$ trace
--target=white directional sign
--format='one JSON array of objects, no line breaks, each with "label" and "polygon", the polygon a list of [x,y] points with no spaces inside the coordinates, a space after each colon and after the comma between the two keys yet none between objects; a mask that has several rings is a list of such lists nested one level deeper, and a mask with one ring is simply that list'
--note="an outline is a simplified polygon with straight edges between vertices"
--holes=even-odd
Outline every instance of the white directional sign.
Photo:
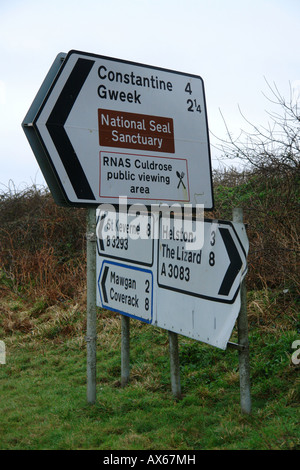
[{"label": "white directional sign", "polygon": [[129,266],[111,261],[103,261],[99,277],[99,289],[102,306],[115,311],[121,311],[126,314],[150,323],[152,322],[153,300],[153,276],[151,271],[138,267]]},{"label": "white directional sign", "polygon": [[71,51],[67,54],[60,54],[51,68],[22,125],[55,199],[61,204],[84,206],[106,202],[117,205],[119,196],[128,197],[128,204],[140,201],[145,204],[178,203],[202,204],[207,209],[213,208],[210,155],[205,98],[203,80],[198,76],[78,51]]},{"label": "white directional sign", "polygon": [[[98,305],[138,319],[162,328],[202,341],[225,350],[240,309],[240,285],[247,271],[248,238],[243,224],[214,220],[194,221],[192,225],[185,224],[183,219],[164,218],[156,214],[135,217],[131,214],[126,222],[124,215],[98,210],[97,234],[98,254],[97,259]],[[148,235],[143,230],[144,237],[133,241],[130,237],[130,232],[142,234],[140,230],[142,225],[149,228]]]},{"label": "white directional sign", "polygon": [[182,239],[175,238],[174,220],[160,219],[160,245],[158,251],[158,285],[163,288],[173,290],[206,299],[226,303],[232,303],[236,297],[240,284],[240,273],[246,269],[246,253],[232,223],[210,220],[204,221],[204,245],[196,250],[190,250],[186,248],[186,242]]},{"label": "white directional sign", "polygon": [[[100,210],[99,216],[97,219],[97,246],[98,254],[107,258],[124,259],[128,262],[149,266],[153,266],[154,246],[154,239],[152,235],[154,229],[152,216],[140,217],[120,213],[103,211]],[[141,238],[144,232],[145,237]]]}]

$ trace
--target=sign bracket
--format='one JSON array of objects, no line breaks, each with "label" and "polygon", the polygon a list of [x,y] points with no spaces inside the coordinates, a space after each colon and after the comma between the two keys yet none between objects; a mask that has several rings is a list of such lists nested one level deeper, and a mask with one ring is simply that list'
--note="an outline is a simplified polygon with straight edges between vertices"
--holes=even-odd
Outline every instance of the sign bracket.
[{"label": "sign bracket", "polygon": [[230,342],[228,342],[227,345],[227,347],[240,351],[245,351],[246,347],[246,346],[236,343]]}]

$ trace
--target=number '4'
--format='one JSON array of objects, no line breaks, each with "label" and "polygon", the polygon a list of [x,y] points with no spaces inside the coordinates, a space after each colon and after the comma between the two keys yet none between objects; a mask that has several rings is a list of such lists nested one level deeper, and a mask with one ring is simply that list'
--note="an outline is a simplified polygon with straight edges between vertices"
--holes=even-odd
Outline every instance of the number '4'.
[{"label": "number '4'", "polygon": [[192,93],[191,84],[192,83],[188,82],[185,88],[185,92],[189,93],[191,95]]}]

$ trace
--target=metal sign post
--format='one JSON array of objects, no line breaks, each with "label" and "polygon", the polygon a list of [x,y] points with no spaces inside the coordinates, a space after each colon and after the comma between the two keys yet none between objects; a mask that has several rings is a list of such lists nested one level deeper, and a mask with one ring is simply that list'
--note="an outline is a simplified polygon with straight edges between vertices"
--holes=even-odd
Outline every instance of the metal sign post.
[{"label": "metal sign post", "polygon": [[178,334],[170,331],[168,332],[169,340],[170,362],[171,383],[173,396],[177,399],[181,399],[181,393],[180,370],[179,356],[178,341]]},{"label": "metal sign post", "polygon": [[86,253],[87,261],[87,327],[86,331],[87,353],[87,399],[88,403],[93,404],[96,402],[96,338],[97,332],[96,327],[97,323],[96,314],[96,210],[90,207],[87,211],[87,231],[86,235],[87,245],[87,255]]},{"label": "metal sign post", "polygon": [[[249,348],[248,330],[247,307],[246,291],[245,278],[241,285],[241,307],[237,321],[238,335],[238,343],[243,347],[238,351],[239,357],[240,392],[240,400],[242,412],[246,414],[251,414],[251,400],[250,371]],[[237,208],[233,210],[233,221],[239,223],[243,223],[243,209]]]},{"label": "metal sign post", "polygon": [[124,387],[129,383],[130,375],[130,318],[121,314],[121,386]]}]

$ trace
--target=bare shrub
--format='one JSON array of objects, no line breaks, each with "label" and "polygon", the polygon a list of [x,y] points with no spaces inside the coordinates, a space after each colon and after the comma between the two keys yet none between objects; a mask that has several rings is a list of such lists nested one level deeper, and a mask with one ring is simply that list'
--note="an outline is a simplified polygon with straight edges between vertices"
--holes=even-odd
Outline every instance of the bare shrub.
[{"label": "bare shrub", "polygon": [[299,290],[299,277],[300,189],[300,111],[298,103],[293,100],[292,93],[288,101],[282,96],[275,85],[272,87],[268,84],[271,95],[270,101],[278,108],[278,112],[269,113],[270,121],[268,127],[257,126],[246,121],[251,127],[251,132],[242,132],[238,138],[234,140],[225,122],[228,139],[221,141],[220,148],[223,153],[223,158],[229,161],[238,160],[242,166],[243,170],[232,168],[228,170],[215,172],[215,193],[217,202],[216,211],[217,216],[230,217],[231,207],[240,206],[244,208],[245,221],[248,225],[248,234],[250,241],[249,266],[248,283],[254,287],[261,287],[267,285],[272,288],[280,285]]},{"label": "bare shrub", "polygon": [[20,192],[2,194],[0,204],[0,272],[3,283],[10,286],[14,291],[35,297],[45,297],[52,301],[75,297],[82,289],[82,283],[85,279],[85,212],[79,209],[58,207],[47,190],[33,187]]}]

